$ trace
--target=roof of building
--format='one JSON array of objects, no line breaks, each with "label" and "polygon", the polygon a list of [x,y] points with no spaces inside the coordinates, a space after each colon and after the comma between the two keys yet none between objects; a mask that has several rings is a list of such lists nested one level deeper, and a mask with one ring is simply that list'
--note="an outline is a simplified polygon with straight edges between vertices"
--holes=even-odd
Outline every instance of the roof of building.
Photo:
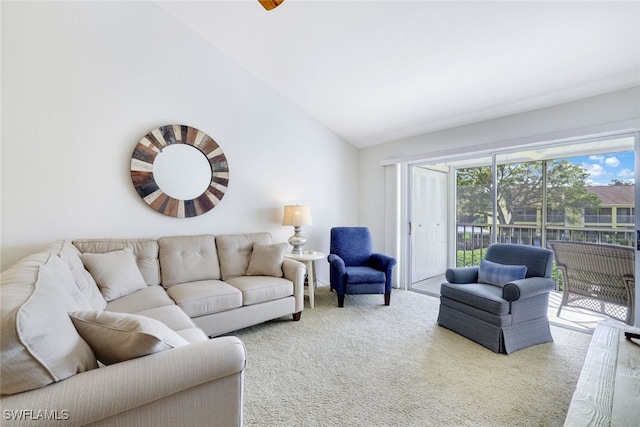
[{"label": "roof of building", "polygon": [[602,206],[633,206],[635,199],[635,185],[620,185],[616,186],[611,185],[607,186],[588,186],[587,190],[592,193],[596,194],[599,198]]}]

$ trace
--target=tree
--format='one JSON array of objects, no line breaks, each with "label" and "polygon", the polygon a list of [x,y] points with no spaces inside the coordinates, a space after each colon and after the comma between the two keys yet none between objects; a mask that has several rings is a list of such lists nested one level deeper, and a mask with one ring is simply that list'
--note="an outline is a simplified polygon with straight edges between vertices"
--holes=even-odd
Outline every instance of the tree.
[{"label": "tree", "polygon": [[622,181],[617,179],[614,179],[607,185],[612,186],[633,186],[634,184],[634,182],[630,180],[626,181]]},{"label": "tree", "polygon": [[[506,164],[497,166],[497,219],[499,224],[512,224],[515,219],[515,213],[529,209],[541,209],[542,203],[543,167],[547,166],[547,203],[549,211],[579,211],[587,207],[597,207],[599,203],[598,196],[587,191],[585,181],[589,174],[580,166],[565,160]],[[463,221],[484,222],[492,216],[493,204],[491,197],[492,176],[491,167],[478,167],[458,170],[457,176],[458,208],[458,219]]]}]

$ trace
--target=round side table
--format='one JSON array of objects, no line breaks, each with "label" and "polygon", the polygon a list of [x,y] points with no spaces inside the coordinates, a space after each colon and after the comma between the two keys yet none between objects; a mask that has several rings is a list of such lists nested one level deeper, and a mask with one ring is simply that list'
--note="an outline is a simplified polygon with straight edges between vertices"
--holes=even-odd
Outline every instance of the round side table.
[{"label": "round side table", "polygon": [[317,286],[315,267],[315,260],[321,259],[325,257],[324,253],[316,251],[304,251],[300,254],[296,254],[289,252],[284,254],[284,257],[304,263],[307,269],[308,285],[308,291],[310,308],[314,309],[314,297]]}]

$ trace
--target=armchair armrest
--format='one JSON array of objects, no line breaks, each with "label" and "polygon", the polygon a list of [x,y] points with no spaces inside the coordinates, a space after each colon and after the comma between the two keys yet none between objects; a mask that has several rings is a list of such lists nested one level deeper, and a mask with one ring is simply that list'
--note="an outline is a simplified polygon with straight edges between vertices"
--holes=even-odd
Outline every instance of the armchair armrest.
[{"label": "armchair armrest", "polygon": [[335,254],[329,254],[327,258],[330,265],[330,283],[331,289],[336,290],[338,295],[344,295],[345,291],[345,264],[342,258]]},{"label": "armchair armrest", "polygon": [[295,307],[295,312],[298,313],[302,312],[304,308],[304,282],[306,271],[306,266],[302,263],[293,259],[285,258],[283,262],[283,274],[285,278],[293,282],[294,287]]},{"label": "armchair armrest", "polygon": [[342,258],[335,254],[329,254],[327,259],[330,264],[331,267],[336,269],[342,274],[344,274],[345,268],[345,264],[343,259],[342,261]]},{"label": "armchair armrest", "polygon": [[514,301],[520,299],[524,299],[549,292],[556,287],[553,279],[541,277],[531,277],[526,279],[515,280],[504,285],[502,289],[502,297],[508,301]]},{"label": "armchair armrest", "polygon": [[376,269],[382,271],[387,271],[391,268],[396,264],[396,260],[392,257],[384,254],[377,253],[373,253],[370,258],[371,266]]},{"label": "armchair armrest", "polygon": [[473,266],[471,267],[465,267],[451,268],[446,270],[445,277],[448,282],[454,284],[460,284],[477,283],[478,279],[479,266]]},{"label": "armchair armrest", "polygon": [[213,339],[122,362],[77,374],[65,380],[31,391],[2,397],[0,401],[3,414],[23,414],[28,411],[58,414],[60,419],[44,421],[39,419],[15,421],[15,425],[54,425],[77,426],[103,421],[106,425],[111,423],[122,426],[162,426],[185,425],[205,419],[213,425],[242,425],[242,406],[243,374],[246,364],[246,351],[240,338],[230,336]]}]

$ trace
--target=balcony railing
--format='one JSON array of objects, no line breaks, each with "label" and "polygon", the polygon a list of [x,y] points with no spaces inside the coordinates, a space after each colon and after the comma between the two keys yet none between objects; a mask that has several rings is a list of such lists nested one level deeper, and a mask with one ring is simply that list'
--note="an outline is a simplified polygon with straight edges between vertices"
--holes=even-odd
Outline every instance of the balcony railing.
[{"label": "balcony railing", "polygon": [[[545,228],[546,234],[544,242],[542,238],[542,230],[540,226],[515,225],[497,225],[496,241],[502,243],[518,244],[549,247],[547,242],[551,240],[563,240],[598,243],[613,244],[624,246],[635,247],[635,233],[632,225],[627,228],[618,227],[616,228],[572,227],[553,225],[549,225]],[[457,244],[456,263],[458,267],[478,265],[484,257],[484,252],[491,242],[491,237],[493,226],[489,224],[467,223],[457,223]],[[561,288],[560,278],[554,268],[554,278]]]}]

